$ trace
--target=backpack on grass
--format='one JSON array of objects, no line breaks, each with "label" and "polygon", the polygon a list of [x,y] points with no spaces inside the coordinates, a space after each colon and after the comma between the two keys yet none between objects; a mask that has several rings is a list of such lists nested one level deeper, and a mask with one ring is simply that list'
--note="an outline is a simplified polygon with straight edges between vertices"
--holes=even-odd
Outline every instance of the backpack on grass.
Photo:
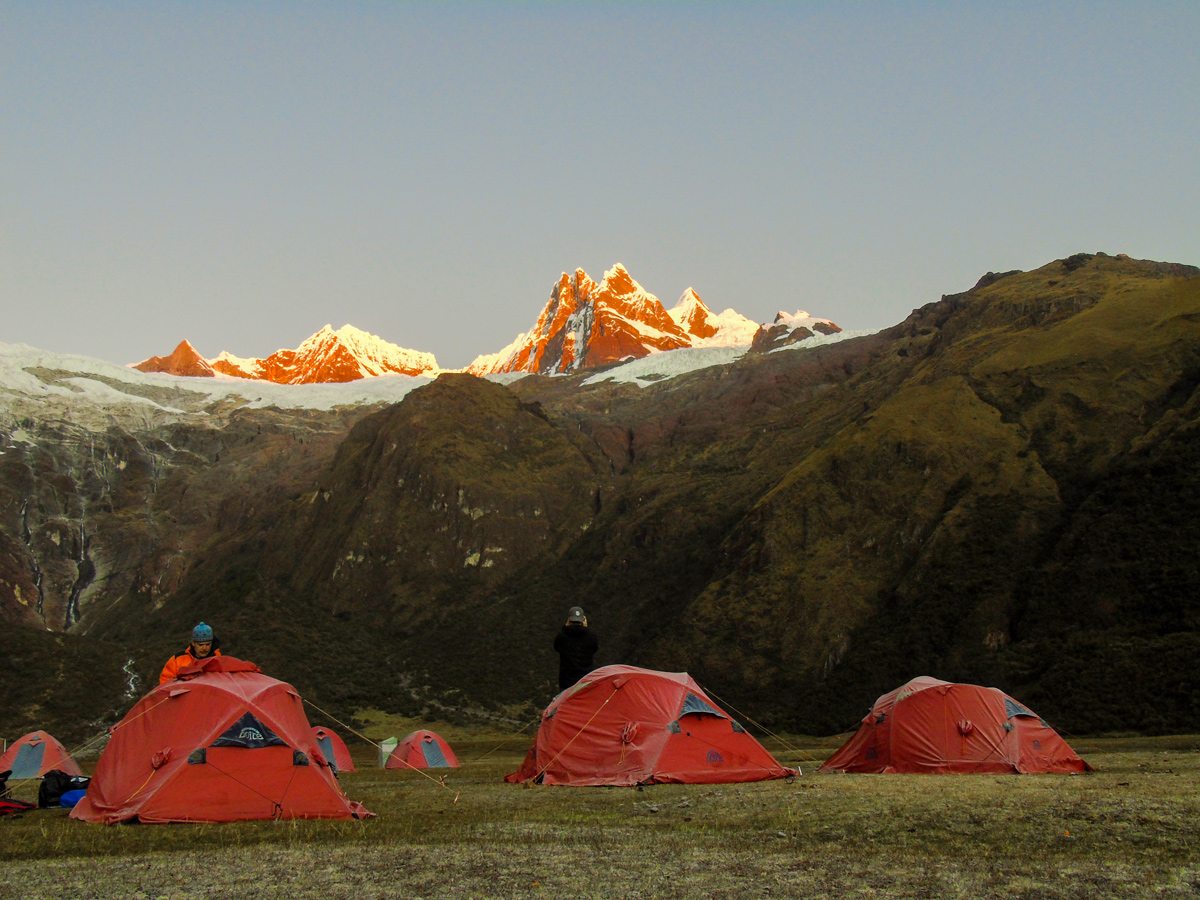
[{"label": "backpack on grass", "polygon": [[38,808],[60,807],[62,795],[69,791],[85,790],[90,782],[89,778],[82,776],[73,776],[57,769],[51,769],[45,773],[38,791]]}]

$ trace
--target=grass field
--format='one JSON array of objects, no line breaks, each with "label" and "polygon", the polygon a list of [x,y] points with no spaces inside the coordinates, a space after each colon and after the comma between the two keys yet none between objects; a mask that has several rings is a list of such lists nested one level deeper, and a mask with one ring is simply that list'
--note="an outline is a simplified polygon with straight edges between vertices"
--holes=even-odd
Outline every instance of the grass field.
[{"label": "grass field", "polygon": [[[1108,738],[1075,742],[1097,772],[1078,776],[847,776],[811,774],[834,747],[827,742],[793,740],[787,749],[767,744],[784,763],[805,769],[798,779],[742,785],[611,788],[527,787],[502,783],[524,754],[524,739],[495,750],[499,736],[461,733],[449,736],[465,767],[450,771],[444,786],[415,772],[382,771],[370,746],[354,747],[361,771],[341,776],[348,794],[379,815],[365,822],[269,822],[198,825],[101,827],[70,821],[65,810],[46,810],[0,821],[0,898],[171,898],[605,898],[885,897],[890,898],[1167,898],[1200,896],[1200,737]],[[34,784],[24,784],[15,793],[32,797]]]}]

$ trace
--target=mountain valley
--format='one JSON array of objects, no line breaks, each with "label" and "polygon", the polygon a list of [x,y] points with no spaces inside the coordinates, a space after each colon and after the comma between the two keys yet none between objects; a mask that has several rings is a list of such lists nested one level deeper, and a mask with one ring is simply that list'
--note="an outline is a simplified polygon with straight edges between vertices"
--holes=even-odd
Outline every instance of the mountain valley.
[{"label": "mountain valley", "polygon": [[[745,351],[684,373],[627,381],[622,370],[696,353],[707,316],[660,317],[616,268],[598,285],[580,271],[560,282],[534,330],[471,374],[391,375],[340,384],[277,385],[210,377],[122,374],[97,366],[11,352],[0,425],[0,680],[7,697],[0,730],[61,729],[63,739],[89,734],[132,704],[131,674],[145,686],[199,618],[214,624],[228,652],[254,660],[321,706],[348,717],[363,709],[523,723],[552,698],[556,663],[550,644],[569,606],[583,606],[602,641],[599,660],[684,671],[758,723],[822,735],[851,727],[879,694],[918,674],[995,684],[1070,732],[1194,730],[1200,723],[1200,685],[1190,668],[1200,649],[1200,390],[1200,269],[1098,254],[1077,254],[1028,272],[988,273],[969,291],[941,297],[879,334],[846,336],[825,320],[785,315],[739,339]],[[663,346],[632,363],[611,310],[622,304],[655,321]],[[602,324],[614,350],[594,361],[581,352]]]}]

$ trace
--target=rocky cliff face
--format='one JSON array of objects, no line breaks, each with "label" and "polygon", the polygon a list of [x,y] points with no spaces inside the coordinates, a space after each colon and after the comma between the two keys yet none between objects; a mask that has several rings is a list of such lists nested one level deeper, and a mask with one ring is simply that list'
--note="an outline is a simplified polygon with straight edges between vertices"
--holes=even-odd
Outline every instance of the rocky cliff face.
[{"label": "rocky cliff face", "polygon": [[828,335],[840,333],[841,328],[827,319],[814,318],[804,311],[799,311],[791,315],[781,311],[775,317],[772,324],[760,326],[751,337],[750,353],[765,353],[793,345],[819,334]]},{"label": "rocky cliff face", "polygon": [[757,327],[731,309],[715,317],[691,288],[684,293],[676,307],[668,311],[655,296],[645,291],[619,262],[597,284],[580,268],[572,275],[562,273],[534,327],[500,352],[476,359],[466,371],[479,375],[503,372],[526,372],[544,374],[563,374],[611,364],[625,358],[641,358],[651,353],[694,346],[747,344]]},{"label": "rocky cliff face", "polygon": [[324,464],[352,421],[370,410],[372,403],[398,398],[422,380],[396,378],[357,387],[288,388],[205,377],[162,378],[94,360],[56,356],[17,346],[0,345],[0,588],[0,618],[58,631],[86,627],[87,615],[130,595],[144,595],[153,603],[170,594],[192,561],[192,552],[238,522],[260,502],[260,494],[280,490],[292,473]]},{"label": "rocky cliff face", "polygon": [[0,613],[6,621],[57,631],[86,630],[91,618],[134,597],[153,607],[179,587],[203,547],[244,523],[255,509],[307,484],[329,457],[354,414],[245,411],[215,412],[208,421],[166,424],[145,430],[111,426],[98,432],[73,424],[30,421],[0,439]]},{"label": "rocky cliff face", "polygon": [[[601,638],[601,659],[689,672],[759,721],[821,733],[852,725],[875,696],[916,674],[996,684],[1072,731],[1190,729],[1200,725],[1192,661],[1200,650],[1200,524],[1200,278],[1195,268],[1081,254],[1031,272],[986,276],[972,289],[926,305],[887,332],[805,350],[755,355],[645,387],[533,376],[505,388],[468,376],[447,376],[358,421],[278,421],[271,440],[238,416],[211,432],[188,429],[158,436],[171,452],[137,432],[141,456],[115,432],[103,455],[61,457],[29,420],[6,433],[0,577],[34,596],[33,550],[60,598],[50,626],[61,629],[85,548],[96,569],[67,635],[126,652],[147,676],[197,618],[218,622],[226,644],[346,715],[362,706],[461,715],[535,710],[552,696],[555,661],[549,644],[568,606],[582,605]],[[37,654],[67,653],[38,643]]]},{"label": "rocky cliff face", "polygon": [[180,376],[205,377],[213,377],[215,373],[214,367],[196,351],[194,347],[185,338],[168,357],[154,356],[133,366],[140,371],[150,373],[162,373]]}]

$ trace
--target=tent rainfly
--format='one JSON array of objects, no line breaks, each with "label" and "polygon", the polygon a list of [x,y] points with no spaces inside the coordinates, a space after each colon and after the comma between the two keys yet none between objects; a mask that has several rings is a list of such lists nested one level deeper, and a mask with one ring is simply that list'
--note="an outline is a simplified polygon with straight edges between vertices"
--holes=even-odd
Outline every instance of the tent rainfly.
[{"label": "tent rainfly", "polygon": [[453,751],[445,740],[435,732],[424,730],[411,733],[400,742],[388,757],[385,765],[385,769],[459,767],[459,763]]},{"label": "tent rainfly", "polygon": [[1034,713],[998,689],[943,681],[923,675],[878,698],[854,735],[820,768],[820,772],[970,774],[999,773],[1078,773],[1091,769],[1050,726]]},{"label": "tent rainfly", "polygon": [[350,752],[342,739],[336,732],[322,726],[314,726],[311,731],[326,760],[332,764],[336,773],[351,772],[356,771]]},{"label": "tent rainfly", "polygon": [[137,703],[117,726],[97,765],[85,797],[73,810],[70,817],[93,823],[146,822],[223,822],[256,819],[357,818],[373,815],[344,795],[305,717],[300,696],[290,685],[264,675],[256,665],[229,656],[207,657],[180,671],[179,677],[158,686]]},{"label": "tent rainfly", "polygon": [[659,672],[630,666],[614,665],[592,671],[576,684],[560,693],[544,711],[538,733],[521,768],[504,779],[513,783],[533,781],[549,785],[630,785],[660,783],[730,783],[782,778],[799,773],[778,763],[742,726],[714,703],[688,674]]},{"label": "tent rainfly", "polygon": [[41,731],[34,731],[14,741],[0,758],[0,772],[11,770],[10,780],[41,778],[47,771],[57,769],[71,776],[81,776],[82,772],[78,765],[61,743],[47,732]]}]

